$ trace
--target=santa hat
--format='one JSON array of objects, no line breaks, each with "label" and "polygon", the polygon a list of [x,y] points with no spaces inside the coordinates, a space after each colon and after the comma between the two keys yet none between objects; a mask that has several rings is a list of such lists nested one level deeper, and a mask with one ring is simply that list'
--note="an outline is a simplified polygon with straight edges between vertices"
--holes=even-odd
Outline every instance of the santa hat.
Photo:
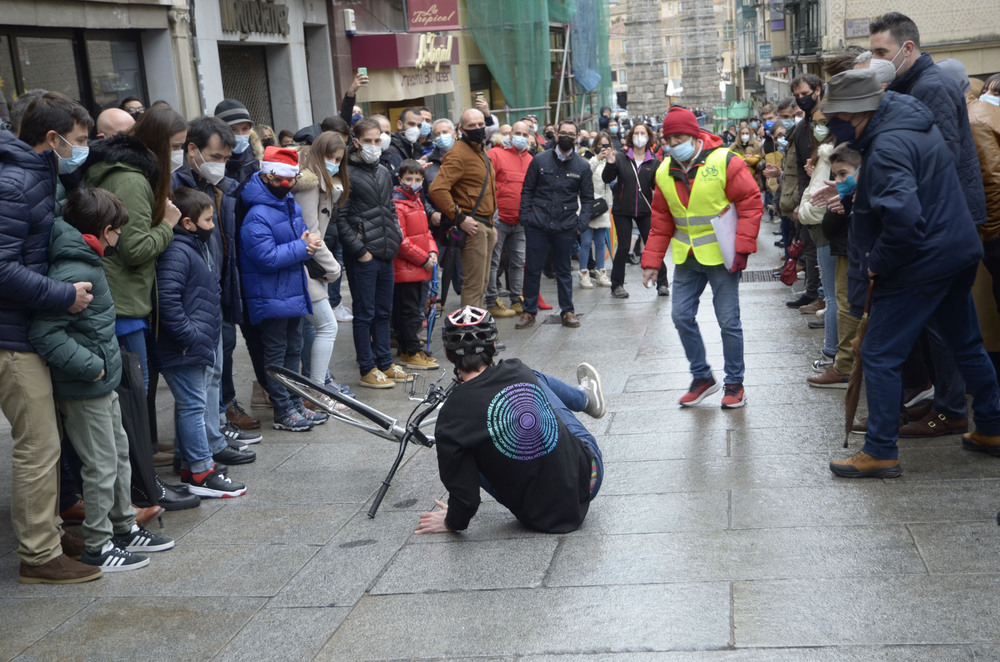
[{"label": "santa hat", "polygon": [[670,108],[663,122],[662,134],[666,136],[674,134],[678,134],[689,135],[697,138],[700,134],[700,130],[697,121],[693,112],[685,108],[679,106],[675,106]]},{"label": "santa hat", "polygon": [[269,146],[264,150],[263,160],[261,166],[261,172],[265,174],[272,174],[277,177],[290,178],[297,176],[299,173],[298,160],[298,154],[296,150],[288,148],[282,148],[274,146]]}]

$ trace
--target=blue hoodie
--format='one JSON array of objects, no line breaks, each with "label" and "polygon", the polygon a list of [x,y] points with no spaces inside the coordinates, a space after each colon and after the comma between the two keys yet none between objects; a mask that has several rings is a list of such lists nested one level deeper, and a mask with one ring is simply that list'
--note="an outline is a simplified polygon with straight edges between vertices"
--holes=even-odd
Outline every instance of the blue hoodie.
[{"label": "blue hoodie", "polygon": [[863,159],[854,207],[854,222],[850,239],[853,249],[867,254],[869,269],[878,275],[879,287],[907,287],[950,277],[978,262],[982,256],[982,247],[959,181],[953,155],[927,107],[913,97],[888,91],[863,133],[853,144],[861,151]]},{"label": "blue hoodie", "polygon": [[241,194],[244,207],[248,210],[240,230],[239,256],[244,295],[251,324],[255,325],[266,319],[285,319],[312,314],[312,305],[307,289],[307,280],[304,263],[309,257],[306,244],[300,237],[307,231],[300,207],[289,193],[280,199],[270,192],[258,175],[249,179]]}]

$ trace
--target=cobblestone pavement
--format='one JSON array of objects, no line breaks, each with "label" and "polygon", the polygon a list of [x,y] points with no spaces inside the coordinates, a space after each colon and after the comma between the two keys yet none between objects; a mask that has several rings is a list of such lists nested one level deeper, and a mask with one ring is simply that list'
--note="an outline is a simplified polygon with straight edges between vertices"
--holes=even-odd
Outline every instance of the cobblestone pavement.
[{"label": "cobblestone pavement", "polygon": [[[552,322],[515,332],[513,319],[499,322],[507,354],[569,381],[583,359],[602,371],[609,407],[604,420],[584,419],[602,446],[607,467],[603,487],[582,529],[568,535],[543,535],[526,531],[489,497],[465,535],[414,536],[418,514],[444,495],[432,449],[410,453],[375,520],[364,514],[395,453],[395,445],[333,422],[305,434],[272,431],[267,411],[257,462],[231,470],[250,490],[240,499],[204,501],[198,509],[165,514],[163,533],[177,538],[176,549],[153,555],[149,568],[74,586],[19,586],[9,511],[10,460],[0,469],[0,659],[349,660],[383,659],[580,660],[996,660],[1000,633],[995,601],[1000,592],[1000,529],[995,522],[1000,461],[962,451],[959,436],[901,442],[904,475],[897,480],[834,480],[826,463],[842,454],[842,390],[813,390],[804,384],[821,346],[822,331],[806,329],[807,317],[783,306],[790,290],[775,282],[745,282],[741,288],[749,404],[742,410],[722,411],[716,394],[696,409],[682,410],[675,404],[690,382],[686,361],[670,319],[670,300],[640,287],[638,267],[628,267],[630,299],[616,300],[604,289],[574,292],[582,327],[572,331]],[[721,378],[721,344],[707,292],[699,316],[712,364]],[[362,400],[402,417],[411,407],[398,390],[357,390]],[[336,378],[357,384],[350,333],[345,325],[335,348]],[[773,268],[778,255],[766,222],[750,270]],[[162,384],[158,397],[161,438],[172,439],[171,396]],[[237,352],[239,395],[248,405],[252,373],[242,346]],[[0,419],[0,448],[10,458],[9,427]],[[555,303],[555,282],[543,279],[543,294]]]}]

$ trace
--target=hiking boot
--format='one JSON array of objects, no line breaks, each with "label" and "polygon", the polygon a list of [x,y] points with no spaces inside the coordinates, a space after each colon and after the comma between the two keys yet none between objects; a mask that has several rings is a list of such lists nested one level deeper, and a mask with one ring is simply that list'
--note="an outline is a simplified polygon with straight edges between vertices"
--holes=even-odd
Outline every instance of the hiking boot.
[{"label": "hiking boot", "polygon": [[610,279],[607,275],[606,270],[602,269],[596,271],[596,276],[592,276],[594,282],[597,286],[602,287],[611,287],[612,285]]},{"label": "hiking boot", "polygon": [[515,301],[512,301],[511,310],[514,311],[515,315],[521,315],[524,313],[523,304],[523,300],[519,299]]},{"label": "hiking boot", "polygon": [[135,570],[148,566],[150,562],[148,557],[119,548],[110,539],[99,552],[95,553],[85,551],[82,556],[81,562],[89,566],[95,567],[104,572],[111,572]]},{"label": "hiking boot", "polygon": [[112,536],[111,542],[120,549],[131,552],[155,552],[168,550],[174,547],[174,540],[164,536],[160,536],[150,532],[137,524],[132,527],[130,532],[123,534],[116,534]]},{"label": "hiking boot", "polygon": [[612,286],[611,291],[611,296],[615,298],[629,298],[629,293],[625,290],[623,286],[618,285],[616,286]]},{"label": "hiking boot", "polygon": [[930,437],[936,437],[951,434],[963,433],[968,431],[968,418],[948,419],[942,414],[931,411],[925,416],[919,420],[902,425],[899,430],[899,437],[909,438]]},{"label": "hiking boot", "polygon": [[304,432],[312,429],[312,424],[299,412],[293,409],[286,415],[277,419],[273,423],[273,428],[277,430],[283,430],[297,432]]},{"label": "hiking boot", "polygon": [[829,465],[831,472],[840,477],[855,478],[892,478],[899,477],[902,472],[898,459],[883,459],[874,457],[861,451],[850,458],[832,461]]},{"label": "hiking boot", "polygon": [[689,391],[680,398],[679,403],[682,407],[697,405],[709,395],[718,391],[721,386],[714,378],[714,375],[707,378],[697,378],[693,380],[689,388]]},{"label": "hiking boot", "polygon": [[226,416],[227,420],[242,429],[259,429],[261,424],[260,420],[249,415],[236,400],[226,409]]},{"label": "hiking boot", "polygon": [[406,383],[412,381],[416,376],[412,374],[409,374],[401,367],[393,362],[387,369],[383,371],[387,378],[397,383]]},{"label": "hiking boot", "polygon": [[579,274],[579,285],[581,289],[594,289],[594,284],[590,277],[589,271],[585,270],[581,270]]},{"label": "hiking boot", "polygon": [[28,565],[22,562],[19,571],[19,583],[24,584],[66,584],[81,583],[98,579],[103,576],[101,569],[74,560],[63,554],[45,563],[37,566]]},{"label": "hiking boot", "polygon": [[849,375],[841,373],[830,365],[822,375],[811,376],[807,378],[807,382],[810,386],[818,388],[834,388],[845,389],[848,387]]},{"label": "hiking boot", "polygon": [[382,372],[376,368],[374,368],[360,378],[360,385],[364,387],[382,389],[394,387],[395,383],[391,380]]},{"label": "hiking boot", "polygon": [[803,295],[796,299],[791,301],[787,301],[785,305],[790,308],[795,308],[797,309],[808,304],[810,304],[817,300],[816,297],[812,297]]},{"label": "hiking boot", "polygon": [[744,407],[748,399],[742,383],[733,384],[727,383],[724,386],[724,394],[721,403],[721,409],[734,409]]},{"label": "hiking boot", "polygon": [[965,449],[973,451],[985,453],[996,457],[1000,456],[1000,436],[994,436],[984,435],[976,431],[963,435],[962,444]]},{"label": "hiking boot", "polygon": [[[426,355],[425,351],[419,351],[412,355],[401,353],[399,359],[401,364],[405,367],[410,369],[425,370],[432,370],[440,368],[436,360]],[[505,309],[509,314],[508,317],[513,316],[513,310]]]},{"label": "hiking boot", "polygon": [[251,405],[251,410],[260,410],[273,408],[269,395],[260,383],[254,380],[252,388]]},{"label": "hiking boot", "polygon": [[229,421],[221,429],[222,434],[226,437],[227,442],[233,442],[245,448],[248,445],[259,443],[262,439],[261,433],[253,433],[244,431],[235,422]]},{"label": "hiking boot", "polygon": [[535,324],[535,315],[527,312],[524,312],[520,317],[518,321],[515,325],[515,329],[525,329],[531,327]]},{"label": "hiking boot", "polygon": [[805,314],[815,314],[826,309],[826,305],[825,300],[819,298],[807,304],[803,305],[798,308],[800,313]]},{"label": "hiking boot", "polygon": [[583,389],[587,396],[587,404],[583,411],[590,416],[596,419],[602,418],[606,412],[606,407],[604,399],[601,379],[599,374],[594,367],[585,362],[578,365],[577,370],[578,385]]},{"label": "hiking boot", "polygon": [[579,328],[580,324],[579,320],[577,316],[574,312],[566,312],[561,317],[561,322],[564,327],[573,328]]},{"label": "hiking boot", "polygon": [[487,308],[488,312],[495,318],[509,318],[514,316],[517,314],[512,310],[507,308],[501,300],[497,300],[495,303]]}]

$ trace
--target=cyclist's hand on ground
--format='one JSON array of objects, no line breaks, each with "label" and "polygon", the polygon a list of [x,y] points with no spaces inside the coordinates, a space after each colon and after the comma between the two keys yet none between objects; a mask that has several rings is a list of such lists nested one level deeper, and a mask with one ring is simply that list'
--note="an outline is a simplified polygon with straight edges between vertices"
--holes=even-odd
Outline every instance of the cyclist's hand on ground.
[{"label": "cyclist's hand on ground", "polygon": [[418,526],[414,533],[418,534],[448,532],[451,530],[445,525],[445,521],[447,514],[447,505],[439,500],[435,499],[435,504],[441,509],[436,511],[421,513]]}]

